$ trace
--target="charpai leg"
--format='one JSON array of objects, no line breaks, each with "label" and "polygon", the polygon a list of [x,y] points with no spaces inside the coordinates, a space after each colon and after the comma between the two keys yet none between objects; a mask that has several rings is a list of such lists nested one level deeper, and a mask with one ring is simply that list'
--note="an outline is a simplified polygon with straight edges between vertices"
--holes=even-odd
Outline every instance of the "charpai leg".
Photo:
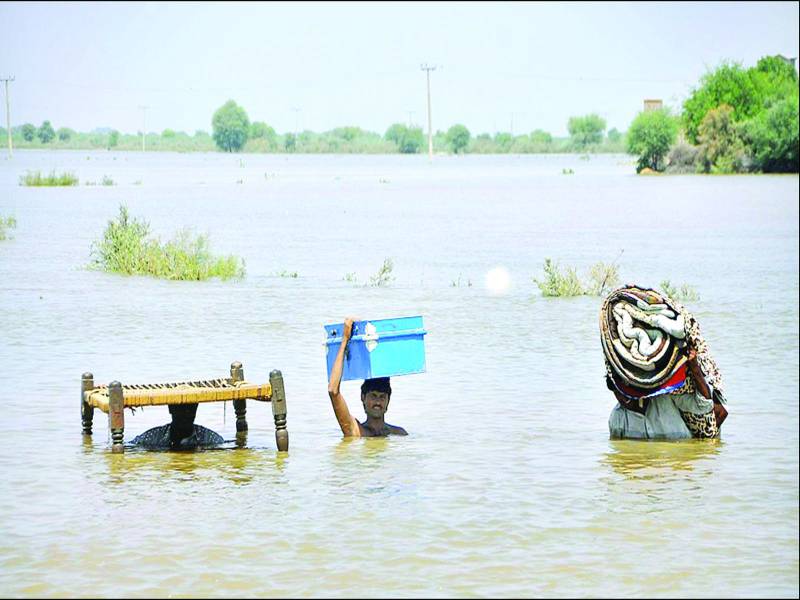
[{"label": "charpai leg", "polygon": [[[237,433],[246,432],[248,429],[246,418],[246,400],[243,399],[239,400],[233,400],[233,405],[236,416],[236,427]],[[243,370],[242,364],[239,362],[232,363],[230,368],[231,378],[234,383],[244,381]]]},{"label": "charpai leg", "polygon": [[124,450],[123,446],[124,432],[124,401],[122,385],[119,381],[114,381],[109,384],[109,425],[111,432],[113,453],[122,453]]},{"label": "charpai leg", "polygon": [[285,393],[283,378],[280,370],[273,370],[270,374],[270,383],[272,391],[272,396],[271,401],[276,431],[276,443],[278,451],[288,451],[289,442],[288,433],[286,426],[286,414],[287,416]]},{"label": "charpai leg", "polygon": [[93,374],[88,372],[87,372],[82,374],[81,387],[81,411],[82,431],[84,435],[92,435],[92,428],[94,412],[94,408],[85,402],[85,392],[94,389]]}]

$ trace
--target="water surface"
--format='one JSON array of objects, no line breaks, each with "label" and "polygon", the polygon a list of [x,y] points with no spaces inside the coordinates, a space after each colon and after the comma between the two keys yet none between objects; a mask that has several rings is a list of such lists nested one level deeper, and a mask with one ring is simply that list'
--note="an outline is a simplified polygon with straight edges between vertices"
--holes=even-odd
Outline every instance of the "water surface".
[{"label": "water surface", "polygon": [[[533,595],[798,596],[798,180],[797,176],[636,177],[629,157],[525,156],[412,157],[392,156],[302,156],[28,151],[0,162],[0,214],[17,217],[13,238],[0,243],[0,436],[0,594],[14,596],[528,596]],[[690,303],[724,376],[731,413],[718,442],[652,443],[608,440],[607,417],[615,402],[605,387],[598,327],[599,298],[542,299],[534,282],[547,256],[584,272],[596,261],[611,261],[618,260],[623,281],[656,286],[664,279],[693,285],[701,298]],[[286,383],[290,453],[277,454],[270,405],[249,403],[247,447],[194,453],[110,452],[105,417],[96,411],[94,437],[84,440],[79,429],[80,373],[92,371],[97,381],[152,382],[226,376],[233,360],[243,362],[246,380],[266,382],[271,369],[282,369]],[[395,378],[388,420],[409,430],[408,438],[342,440],[327,397],[322,326],[348,314],[371,318],[422,314],[427,330],[427,374]],[[88,271],[90,247],[123,202],[165,240],[184,226],[209,235],[213,250],[244,257],[248,276],[239,282],[173,282]],[[18,186],[22,172],[74,170],[83,183],[77,188],[39,189]],[[197,421],[233,440],[236,426],[231,405],[201,405]],[[126,413],[126,440],[169,419],[165,407]],[[513,281],[507,293],[493,296],[485,287],[486,272],[502,264]],[[387,288],[363,287],[389,256],[397,279]],[[363,418],[355,381],[342,386],[353,412]],[[105,175],[117,186],[85,186]]]}]

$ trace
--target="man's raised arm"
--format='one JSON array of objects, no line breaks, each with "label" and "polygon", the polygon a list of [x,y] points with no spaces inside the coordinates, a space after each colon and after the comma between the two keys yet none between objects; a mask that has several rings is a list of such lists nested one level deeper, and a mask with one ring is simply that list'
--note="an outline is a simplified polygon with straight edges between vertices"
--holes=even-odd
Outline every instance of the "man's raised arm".
[{"label": "man's raised arm", "polygon": [[341,345],[331,370],[328,392],[337,420],[344,435],[357,437],[360,436],[360,428],[358,422],[351,414],[345,400],[340,391],[340,386],[343,370],[344,356],[347,344],[352,334],[353,318],[347,317],[344,322]]}]

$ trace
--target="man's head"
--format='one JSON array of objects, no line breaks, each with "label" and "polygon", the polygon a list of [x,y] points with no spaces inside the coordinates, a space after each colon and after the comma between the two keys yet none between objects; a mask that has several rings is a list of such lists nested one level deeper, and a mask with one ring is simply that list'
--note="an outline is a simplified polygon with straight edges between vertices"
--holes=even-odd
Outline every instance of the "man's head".
[{"label": "man's head", "polygon": [[169,405],[169,409],[172,419],[170,430],[171,437],[173,441],[190,435],[194,430],[194,421],[196,416],[198,405],[196,402],[191,404],[175,405]]},{"label": "man's head", "polygon": [[365,412],[369,417],[380,418],[384,415],[388,408],[391,392],[390,379],[387,377],[366,379],[361,387],[361,397]]}]

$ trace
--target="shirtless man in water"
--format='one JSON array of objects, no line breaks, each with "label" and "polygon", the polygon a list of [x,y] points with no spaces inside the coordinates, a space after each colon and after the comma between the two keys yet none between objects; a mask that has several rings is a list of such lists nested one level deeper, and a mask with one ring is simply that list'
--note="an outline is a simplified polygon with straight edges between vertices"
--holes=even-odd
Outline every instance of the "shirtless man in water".
[{"label": "shirtless man in water", "polygon": [[391,425],[385,422],[384,416],[388,408],[391,395],[390,381],[388,377],[369,379],[365,380],[361,387],[361,400],[368,418],[362,423],[352,416],[345,400],[340,391],[340,385],[342,376],[345,350],[352,334],[354,319],[349,317],[345,319],[341,345],[331,370],[328,391],[336,417],[344,436],[349,437],[376,437],[392,435],[409,435],[402,427]]}]

